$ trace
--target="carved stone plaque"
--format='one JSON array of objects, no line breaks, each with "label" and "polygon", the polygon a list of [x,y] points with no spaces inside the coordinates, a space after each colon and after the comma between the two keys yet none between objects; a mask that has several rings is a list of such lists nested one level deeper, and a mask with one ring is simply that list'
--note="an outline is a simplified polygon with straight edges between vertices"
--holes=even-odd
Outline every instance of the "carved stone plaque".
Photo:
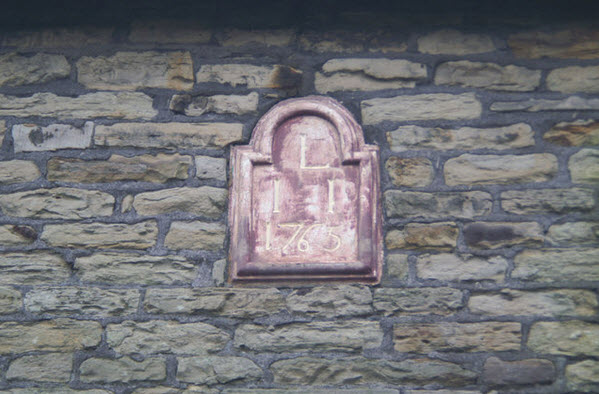
[{"label": "carved stone plaque", "polygon": [[313,97],[290,99],[275,105],[256,125],[249,145],[232,147],[231,158],[233,176],[230,199],[229,222],[231,226],[230,259],[231,264],[230,277],[233,282],[280,281],[350,281],[376,283],[380,280],[382,260],[382,241],[378,147],[365,144],[361,128],[347,110],[331,97]]}]

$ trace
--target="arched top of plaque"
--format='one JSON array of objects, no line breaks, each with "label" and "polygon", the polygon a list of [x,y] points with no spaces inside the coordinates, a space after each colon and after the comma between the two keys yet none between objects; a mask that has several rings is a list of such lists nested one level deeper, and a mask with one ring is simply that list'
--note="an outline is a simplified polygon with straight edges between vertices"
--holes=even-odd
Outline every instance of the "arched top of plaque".
[{"label": "arched top of plaque", "polygon": [[255,126],[249,146],[232,146],[231,157],[232,181],[229,200],[230,248],[230,280],[235,283],[306,281],[347,281],[367,283],[379,283],[382,264],[382,218],[381,214],[378,147],[365,144],[362,130],[349,111],[336,101],[327,97],[310,96],[303,98],[285,100],[269,110]]}]

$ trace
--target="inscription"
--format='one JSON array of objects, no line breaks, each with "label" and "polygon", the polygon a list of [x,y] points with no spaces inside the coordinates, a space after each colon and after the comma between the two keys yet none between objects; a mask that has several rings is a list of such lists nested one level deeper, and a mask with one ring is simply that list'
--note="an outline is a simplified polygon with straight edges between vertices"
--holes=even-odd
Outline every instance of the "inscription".
[{"label": "inscription", "polygon": [[[272,222],[266,222],[266,242],[265,246],[266,250],[273,250],[273,243],[280,239],[284,243],[280,250],[283,253],[306,252],[312,249],[316,251],[320,248],[328,252],[334,252],[341,247],[341,238],[333,232],[339,226],[329,227],[325,224],[321,223],[314,223],[310,224],[302,223],[281,223],[276,226],[279,228],[284,229],[288,228],[292,229],[292,234],[285,239],[285,234],[273,239],[272,228]],[[326,231],[326,238],[316,238],[316,242],[311,244],[307,238],[316,228],[324,228]]]}]

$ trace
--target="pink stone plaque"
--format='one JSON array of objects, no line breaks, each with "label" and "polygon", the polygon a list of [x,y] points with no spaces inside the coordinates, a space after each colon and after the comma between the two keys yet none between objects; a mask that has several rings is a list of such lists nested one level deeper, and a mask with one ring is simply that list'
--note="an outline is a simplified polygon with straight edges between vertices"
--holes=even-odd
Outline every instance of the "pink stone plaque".
[{"label": "pink stone plaque", "polygon": [[365,144],[361,128],[347,109],[331,98],[313,96],[304,98],[286,100],[273,107],[256,125],[249,146],[234,146],[230,155],[233,178],[230,196],[229,221],[231,226],[230,259],[231,264],[230,277],[234,283],[268,281],[347,281],[377,283],[380,279],[382,260],[382,238],[378,147]]}]

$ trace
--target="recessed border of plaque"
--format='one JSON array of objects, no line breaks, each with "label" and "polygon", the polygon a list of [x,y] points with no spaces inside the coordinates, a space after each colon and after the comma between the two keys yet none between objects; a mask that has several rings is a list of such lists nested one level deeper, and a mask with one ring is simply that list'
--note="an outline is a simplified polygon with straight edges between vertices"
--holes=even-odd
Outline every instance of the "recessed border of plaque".
[{"label": "recessed border of plaque", "polygon": [[[230,188],[229,209],[230,240],[229,255],[229,280],[234,284],[249,284],[263,282],[352,282],[374,284],[380,283],[383,257],[382,226],[379,155],[378,146],[365,144],[362,129],[350,112],[334,99],[321,96],[310,96],[304,98],[288,99],[277,104],[260,119],[253,131],[249,145],[232,147],[231,156],[232,184]],[[254,258],[254,248],[258,240],[257,230],[253,228],[252,200],[262,196],[253,177],[256,166],[273,166],[273,143],[278,129],[298,117],[317,117],[327,122],[337,134],[334,139],[339,146],[340,166],[355,166],[356,181],[355,214],[358,218],[351,218],[355,226],[355,257],[347,261],[303,261],[299,255],[296,261],[266,261]]]}]

